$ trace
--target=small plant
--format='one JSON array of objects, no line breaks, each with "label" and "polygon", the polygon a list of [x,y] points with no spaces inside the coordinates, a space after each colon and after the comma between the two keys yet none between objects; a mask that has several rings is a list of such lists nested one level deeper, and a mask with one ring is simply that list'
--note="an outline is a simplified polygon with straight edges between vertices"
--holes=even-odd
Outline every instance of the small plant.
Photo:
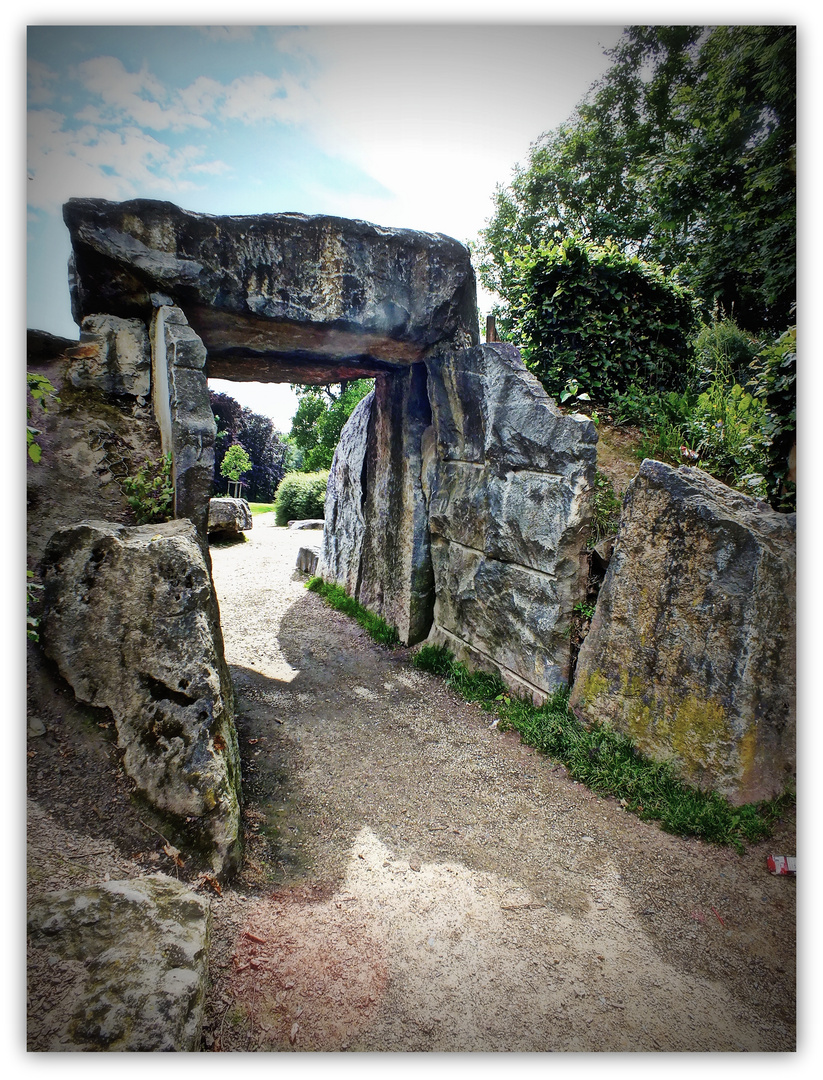
[{"label": "small plant", "polygon": [[453,653],[444,646],[429,644],[424,644],[412,658],[412,665],[419,670],[428,672],[432,674],[447,677],[451,672],[454,659]]},{"label": "small plant", "polygon": [[588,543],[589,550],[593,548],[603,539],[616,533],[619,524],[621,509],[621,503],[615,494],[611,481],[605,474],[597,470],[595,476],[595,483],[593,497],[593,506],[594,512],[592,524],[592,530]]},{"label": "small plant", "polygon": [[221,475],[235,485],[235,493],[241,475],[252,468],[252,462],[246,450],[239,444],[235,443],[227,450],[220,467]]},{"label": "small plant", "polygon": [[[55,388],[48,378],[37,373],[27,372],[27,390],[33,401],[39,403],[44,412],[48,411],[47,400],[51,397],[55,403],[61,403]],[[26,433],[27,437],[27,452],[29,457],[35,464],[40,462],[42,455],[42,449],[36,440],[36,436],[41,434],[40,430],[27,423]],[[27,421],[31,419],[31,407],[27,405]]]},{"label": "small plant", "polygon": [[563,390],[559,396],[560,403],[564,403],[572,397],[577,401],[590,401],[591,399],[588,393],[580,392],[579,382],[574,378],[569,378]]},{"label": "small plant", "polygon": [[138,525],[167,521],[171,518],[173,510],[174,488],[171,477],[172,457],[170,453],[157,460],[146,461],[134,476],[126,477],[123,481],[123,487],[128,503],[134,511]]},{"label": "small plant", "polygon": [[573,612],[578,615],[584,620],[589,621],[593,618],[595,610],[595,606],[583,602],[579,602],[573,606]]},{"label": "small plant", "polygon": [[376,642],[390,647],[399,643],[398,631],[379,616],[369,611],[348,595],[342,587],[336,584],[324,582],[320,577],[314,576],[306,584],[306,588],[320,596],[335,609],[354,618],[370,635]]}]

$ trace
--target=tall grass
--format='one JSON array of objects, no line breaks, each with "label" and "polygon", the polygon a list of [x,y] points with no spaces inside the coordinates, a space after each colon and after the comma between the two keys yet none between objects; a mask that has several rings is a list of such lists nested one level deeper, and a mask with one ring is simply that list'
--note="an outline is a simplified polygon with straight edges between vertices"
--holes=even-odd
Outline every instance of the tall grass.
[{"label": "tall grass", "polygon": [[790,791],[772,800],[736,807],[716,793],[703,791],[680,780],[669,763],[652,761],[639,752],[629,738],[604,725],[586,729],[568,707],[569,688],[561,687],[540,707],[510,694],[498,676],[469,671],[445,648],[425,644],[413,658],[414,667],[445,677],[448,685],[471,701],[479,701],[484,709],[498,713],[500,730],[518,730],[522,741],[564,765],[572,777],[599,794],[615,796],[627,810],[635,813],[643,820],[657,820],[665,831],[683,836],[694,836],[717,844],[732,845],[743,852],[743,844],[769,837],[777,820],[794,802]]},{"label": "tall grass", "polygon": [[322,597],[332,607],[354,618],[370,635],[376,642],[390,647],[399,643],[399,636],[396,628],[389,625],[384,619],[361,606],[357,601],[348,595],[342,587],[336,584],[324,582],[321,577],[313,576],[306,584],[306,588]]}]

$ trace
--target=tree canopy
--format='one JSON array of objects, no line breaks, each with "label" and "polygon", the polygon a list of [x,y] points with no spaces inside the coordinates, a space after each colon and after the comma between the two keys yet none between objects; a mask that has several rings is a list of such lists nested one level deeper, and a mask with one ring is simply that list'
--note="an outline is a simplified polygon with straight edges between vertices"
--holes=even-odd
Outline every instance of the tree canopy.
[{"label": "tree canopy", "polygon": [[311,472],[330,468],[342,429],[355,407],[373,388],[373,380],[359,379],[325,388],[298,388],[301,400],[293,420],[288,440],[303,453],[298,471]]},{"label": "tree canopy", "polygon": [[277,487],[285,472],[285,461],[288,448],[275,431],[272,420],[241,405],[228,395],[209,391],[211,407],[218,425],[218,437],[215,449],[215,483],[217,491],[226,488],[220,480],[224,458],[233,444],[238,443],[245,449],[251,461],[251,467],[247,477],[246,497],[252,501],[267,502],[272,501]]},{"label": "tree canopy", "polygon": [[509,307],[518,289],[512,258],[525,244],[535,247],[571,233],[601,245],[611,238],[628,254],[657,262],[694,290],[707,314],[715,310],[734,317],[739,325],[754,332],[782,330],[789,324],[795,295],[796,185],[796,35],[794,27],[778,26],[630,26],[610,54],[613,65],[565,124],[542,136],[531,148],[526,167],[517,166],[511,184],[496,191],[494,213],[482,235],[480,276],[486,286],[498,292]]}]

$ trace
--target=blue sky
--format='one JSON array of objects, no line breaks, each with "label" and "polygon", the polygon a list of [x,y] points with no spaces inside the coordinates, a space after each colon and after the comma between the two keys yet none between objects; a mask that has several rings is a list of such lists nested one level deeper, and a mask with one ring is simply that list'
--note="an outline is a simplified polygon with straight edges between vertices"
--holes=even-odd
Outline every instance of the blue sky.
[{"label": "blue sky", "polygon": [[[514,163],[525,158],[530,142],[565,119],[608,63],[603,50],[618,40],[620,26],[389,25],[347,24],[295,26],[30,26],[28,32],[28,224],[27,325],[74,338],[78,332],[70,314],[66,268],[70,245],[60,212],[63,202],[72,196],[168,199],[190,210],[219,214],[295,211],[358,217],[385,225],[444,232],[463,241],[475,239],[490,214],[495,184],[508,182]],[[264,406],[284,428],[295,400],[284,387],[265,392],[237,384],[235,396],[250,395],[261,412],[268,397],[284,406]]]}]

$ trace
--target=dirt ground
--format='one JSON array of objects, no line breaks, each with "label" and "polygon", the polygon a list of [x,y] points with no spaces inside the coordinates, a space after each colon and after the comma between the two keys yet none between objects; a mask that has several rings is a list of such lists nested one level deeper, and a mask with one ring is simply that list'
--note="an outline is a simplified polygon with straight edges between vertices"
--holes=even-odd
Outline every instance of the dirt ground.
[{"label": "dirt ground", "polygon": [[[794,823],[783,821],[775,837],[743,854],[668,835],[570,780],[564,769],[491,726],[493,717],[455,697],[439,679],[413,670],[407,650],[376,647],[354,623],[306,591],[294,564],[298,547],[321,534],[283,530],[262,514],[244,543],[211,547],[228,660],[236,688],[244,787],[245,864],[241,877],[212,900],[211,985],[202,1040],[205,1051],[785,1051],[795,1048],[795,881],[767,873],[768,853],[795,854]],[[188,876],[170,864],[148,816],[136,809],[104,716],[78,707],[61,679],[35,655],[30,670],[43,706],[29,724],[29,891],[160,870]]]}]

